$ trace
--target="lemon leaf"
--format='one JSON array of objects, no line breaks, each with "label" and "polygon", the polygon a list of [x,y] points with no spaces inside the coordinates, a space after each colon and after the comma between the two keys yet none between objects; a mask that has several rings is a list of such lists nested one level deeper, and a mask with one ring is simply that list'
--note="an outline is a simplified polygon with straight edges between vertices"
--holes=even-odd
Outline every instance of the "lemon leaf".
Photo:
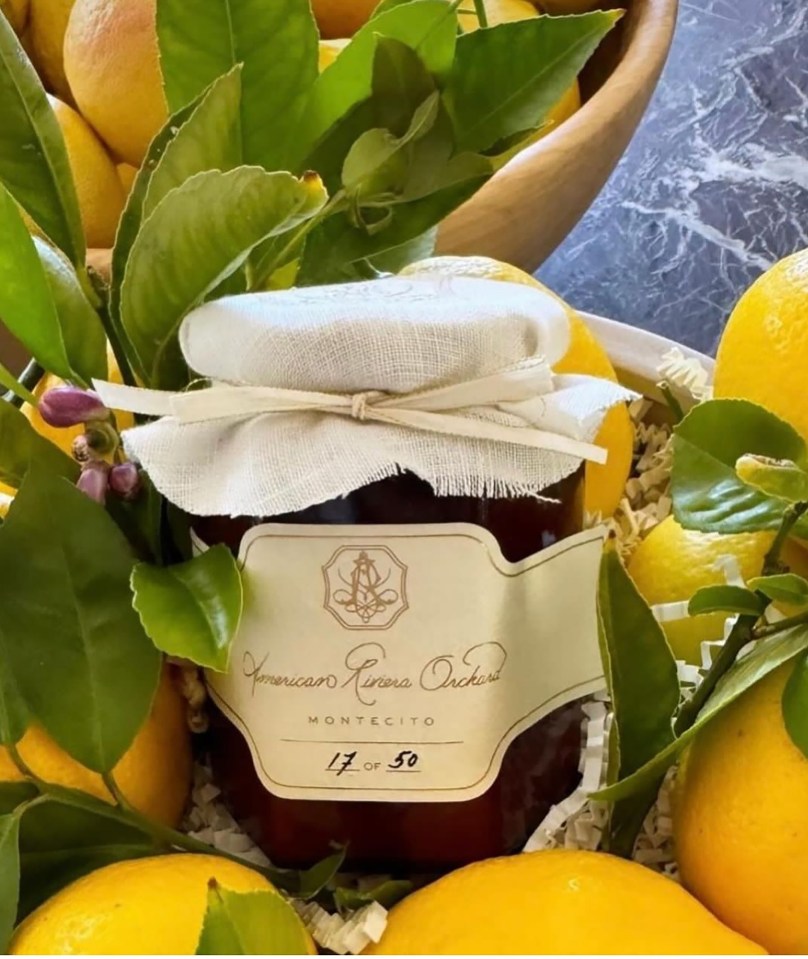
[{"label": "lemon leaf", "polygon": [[601,41],[622,16],[622,11],[597,11],[574,17],[541,17],[507,23],[462,35],[458,40],[457,53],[445,93],[445,101],[458,136],[457,147],[463,150],[484,151],[511,135],[539,127],[549,110],[557,103]]},{"label": "lemon leaf", "polygon": [[698,589],[687,605],[690,617],[715,612],[724,612],[758,616],[762,615],[765,609],[766,603],[750,589],[729,585],[712,585]]},{"label": "lemon leaf", "polygon": [[21,696],[9,667],[11,638],[0,620],[0,745],[16,744],[23,736],[29,725],[29,715],[24,701]]},{"label": "lemon leaf", "polygon": [[804,653],[798,659],[783,691],[782,704],[783,717],[786,728],[793,743],[808,759],[808,657]]},{"label": "lemon leaf", "polygon": [[750,688],[784,663],[790,661],[808,649],[808,627],[801,624],[767,639],[758,641],[749,653],[739,658],[721,679],[693,725],[635,772],[615,783],[591,795],[594,800],[615,801],[631,797],[659,780],[681,752],[703,727]]},{"label": "lemon leaf", "polygon": [[144,632],[132,606],[129,582],[134,560],[129,543],[104,509],[64,479],[33,468],[13,501],[0,534],[0,630],[26,641],[7,645],[3,668],[10,671],[30,712],[64,750],[88,768],[101,772],[111,770],[127,750],[148,714],[159,677],[161,657]]},{"label": "lemon leaf", "polygon": [[188,659],[200,666],[223,672],[227,670],[231,646],[241,618],[243,595],[241,577],[236,560],[226,546],[216,546],[185,563],[166,567],[137,564],[132,573],[133,602],[146,632],[158,648],[169,655]]},{"label": "lemon leaf", "polygon": [[[671,492],[675,519],[685,528],[726,534],[779,528],[788,502],[768,495],[744,482],[736,473],[736,463],[747,454],[791,461],[800,466],[806,463],[806,443],[791,426],[760,406],[744,400],[720,399],[698,404],[674,429]],[[794,528],[799,535],[808,535],[808,523],[804,518]]]},{"label": "lemon leaf", "polygon": [[750,589],[758,591],[773,601],[802,606],[808,605],[808,580],[794,573],[784,573],[754,578],[747,583]]},{"label": "lemon leaf", "polygon": [[378,903],[388,910],[409,894],[413,888],[412,882],[408,880],[396,880],[392,879],[383,881],[369,889],[362,891],[345,887],[338,887],[334,892],[334,902],[340,913],[348,913],[374,902]]},{"label": "lemon leaf", "polygon": [[[598,634],[605,675],[614,713],[612,752],[610,759],[610,775],[614,778],[632,775],[674,739],[673,720],[679,702],[680,694],[676,663],[661,627],[626,571],[615,549],[607,547],[601,563],[598,594]],[[616,804],[612,811],[607,849],[620,854],[630,855],[637,834],[658,789],[659,781],[651,779],[644,792]]]},{"label": "lemon leaf", "polygon": [[19,919],[23,918],[66,885],[98,868],[120,861],[154,855],[159,851],[151,837],[133,825],[122,821],[116,807],[88,795],[56,787],[55,794],[25,810],[20,829],[21,884]]},{"label": "lemon leaf", "polygon": [[347,115],[371,96],[377,40],[379,36],[399,41],[413,50],[430,74],[443,77],[451,67],[457,38],[457,15],[444,0],[414,0],[378,15],[360,29],[333,64],[317,78],[306,100],[302,116],[292,136],[295,152],[291,160],[293,169],[320,168],[306,160],[327,133]]},{"label": "lemon leaf", "polygon": [[0,126],[0,180],[41,229],[68,257],[75,266],[84,266],[85,243],[77,196],[61,131],[36,72],[7,20],[0,15],[0,101],[2,105],[2,122]]},{"label": "lemon leaf", "polygon": [[165,90],[170,109],[175,110],[184,106],[220,76],[239,64],[243,65],[243,90],[237,139],[241,154],[241,162],[258,165],[270,170],[288,169],[289,129],[299,112],[306,94],[318,76],[318,34],[308,0],[197,0],[160,0],[157,6],[157,26]]},{"label": "lemon leaf", "polygon": [[776,460],[761,456],[747,454],[739,458],[736,464],[736,472],[742,481],[769,496],[773,496],[794,503],[808,500],[808,473],[796,464],[788,460]]},{"label": "lemon leaf", "polygon": [[100,318],[87,299],[74,269],[64,255],[39,238],[34,238],[34,244],[48,282],[69,367],[88,386],[94,378],[104,378],[107,373],[106,337]]},{"label": "lemon leaf", "polygon": [[209,884],[207,909],[196,955],[298,955],[311,954],[310,941],[298,916],[291,905],[276,892],[271,890],[243,893],[237,893],[223,888],[213,878]]},{"label": "lemon leaf", "polygon": [[144,223],[132,246],[121,291],[121,322],[138,358],[137,371],[147,386],[171,388],[186,386],[188,373],[177,344],[178,329],[183,317],[244,263],[250,252],[266,238],[283,233],[313,217],[324,206],[326,195],[319,178],[313,175],[298,179],[285,172],[270,173],[255,167],[240,167],[229,172],[209,171],[197,174],[165,196]]},{"label": "lemon leaf", "polygon": [[20,879],[19,833],[20,819],[18,814],[12,813],[0,816],[0,951],[5,954],[16,922],[19,897]]},{"label": "lemon leaf", "polygon": [[31,467],[35,465],[52,474],[72,478],[78,476],[78,466],[73,460],[52,443],[38,434],[31,425],[26,417],[18,408],[8,401],[0,400],[0,481],[15,489],[19,488]]}]

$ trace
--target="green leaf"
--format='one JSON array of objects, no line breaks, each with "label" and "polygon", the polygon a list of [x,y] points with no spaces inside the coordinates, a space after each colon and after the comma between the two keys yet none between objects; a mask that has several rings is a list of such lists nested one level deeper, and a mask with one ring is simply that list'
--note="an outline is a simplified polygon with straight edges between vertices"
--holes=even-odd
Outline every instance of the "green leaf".
[{"label": "green leaf", "polygon": [[456,130],[458,148],[475,151],[486,150],[511,135],[539,127],[546,115],[566,91],[605,35],[611,30],[622,15],[622,11],[598,11],[574,17],[541,17],[508,23],[462,35],[458,40],[457,53],[445,93],[445,100]]},{"label": "green leaf", "polygon": [[736,464],[736,471],[740,479],[746,484],[769,496],[777,497],[791,503],[808,501],[808,473],[793,462],[786,460],[776,460],[761,456],[743,455]]},{"label": "green leaf", "polygon": [[295,898],[309,900],[314,898],[332,882],[345,863],[347,849],[343,847],[336,852],[296,875],[296,883],[291,890],[288,884],[284,887],[294,893]]},{"label": "green leaf", "polygon": [[746,615],[761,616],[765,609],[766,603],[750,589],[729,585],[713,585],[700,588],[691,599],[688,606],[688,612],[690,616],[719,612],[737,613]]},{"label": "green leaf", "polygon": [[649,784],[657,781],[704,726],[725,708],[734,702],[750,688],[784,663],[793,659],[808,648],[808,626],[796,626],[768,639],[758,641],[749,653],[738,659],[722,678],[693,725],[684,733],[635,772],[616,783],[591,795],[596,800],[617,801],[631,796],[647,788]]},{"label": "green leaf", "polygon": [[377,125],[400,137],[406,133],[417,110],[436,90],[435,80],[419,56],[410,46],[398,40],[378,35],[373,62],[372,89]]},{"label": "green leaf", "polygon": [[[615,746],[612,757],[617,763],[609,770],[613,776],[625,777],[633,773],[674,740],[673,718],[679,703],[680,693],[676,664],[661,627],[631,580],[615,550],[608,547],[602,558],[599,578],[598,611],[599,640],[606,679],[614,712],[613,733]],[[630,856],[637,833],[658,789],[658,782],[650,781],[644,793],[616,805],[612,812],[608,845],[610,851]]]},{"label": "green leaf", "polygon": [[[806,463],[806,445],[796,430],[770,412],[748,401],[723,399],[701,403],[691,410],[674,430],[671,490],[675,518],[685,528],[726,534],[779,528],[787,502],[768,496],[741,481],[735,467],[739,459],[749,453],[780,460],[787,459],[799,464]],[[795,528],[800,535],[808,535],[808,523],[803,519]]]},{"label": "green leaf", "polygon": [[371,95],[376,45],[378,36],[400,41],[415,52],[430,74],[444,76],[452,65],[457,37],[457,15],[444,0],[413,0],[413,2],[392,9],[374,18],[359,30],[334,63],[317,78],[309,94],[302,117],[292,138],[296,147],[291,169],[319,168],[306,161],[319,142],[333,126]]},{"label": "green leaf", "polygon": [[808,605],[808,580],[794,573],[784,573],[754,578],[748,582],[749,588],[759,592],[774,602],[780,602],[788,604],[801,606]]},{"label": "green leaf", "polygon": [[22,883],[20,902],[20,919],[65,886],[82,876],[112,863],[156,854],[159,850],[152,839],[143,831],[121,821],[114,807],[97,799],[68,790],[60,790],[58,795],[27,810],[22,821],[20,840]]},{"label": "green leaf", "polygon": [[45,369],[64,379],[72,379],[73,373],[67,355],[55,305],[45,272],[32,238],[20,214],[17,202],[0,182],[0,235],[3,239],[0,249],[0,316],[4,325]]},{"label": "green leaf", "polygon": [[85,244],[77,197],[60,128],[36,72],[5,17],[0,17],[0,101],[2,105],[2,122],[0,126],[0,181],[43,231],[68,257],[77,267],[84,264]]},{"label": "green leaf", "polygon": [[210,171],[198,174],[163,198],[144,225],[132,246],[121,292],[121,320],[138,357],[138,371],[146,386],[173,388],[186,385],[186,370],[177,346],[177,331],[184,316],[242,264],[252,250],[264,239],[284,232],[308,220],[322,208],[327,198],[317,175],[309,175],[299,180],[287,173],[268,173],[256,167],[241,167],[229,172]]},{"label": "green leaf", "polygon": [[75,270],[64,255],[39,238],[34,238],[34,244],[46,276],[55,310],[59,329],[59,338],[63,343],[69,368],[86,386],[95,378],[104,378],[107,374],[106,336],[101,320],[84,293]]},{"label": "green leaf", "polygon": [[17,490],[30,468],[35,466],[56,475],[74,478],[78,476],[78,467],[74,460],[68,456],[52,443],[38,434],[33,428],[24,414],[10,402],[0,399],[0,481]]},{"label": "green leaf", "polygon": [[212,878],[209,883],[207,910],[196,954],[201,955],[303,955],[311,953],[310,939],[299,917],[291,905],[274,890],[244,893],[236,893],[223,888]]},{"label": "green leaf", "polygon": [[808,759],[808,656],[804,654],[797,659],[792,673],[787,682],[783,692],[782,701],[782,710],[784,722],[789,735],[794,743]]},{"label": "green leaf", "polygon": [[219,0],[194,5],[193,15],[189,15],[187,0],[160,0],[157,9],[158,34],[166,95],[171,109],[176,111],[198,96],[208,85],[237,65],[243,64],[243,91],[240,107],[240,120],[235,142],[240,148],[241,162],[259,165],[271,170],[288,168],[288,137],[291,125],[297,117],[306,94],[318,76],[318,34],[308,0]]},{"label": "green leaf", "polygon": [[143,206],[153,172],[167,148],[204,99],[204,95],[172,116],[151,142],[145,158],[136,176],[120,219],[113,248],[111,264],[111,278],[109,294],[109,308],[110,320],[121,340],[125,343],[127,355],[131,363],[135,359],[120,322],[120,291],[130,250],[143,221]]},{"label": "green leaf", "polygon": [[166,567],[137,564],[132,573],[134,604],[145,630],[158,649],[169,655],[191,660],[198,665],[221,672],[227,672],[231,646],[241,618],[243,595],[242,582],[237,562],[226,546],[216,546],[185,563]]},{"label": "green leaf", "polygon": [[29,402],[35,405],[37,401],[35,396],[4,366],[0,362],[0,387],[9,392],[14,394],[17,398],[25,402]]},{"label": "green leaf", "polygon": [[19,898],[20,880],[19,834],[20,820],[19,814],[0,815],[0,952],[6,953],[16,923]]},{"label": "green leaf", "polygon": [[17,782],[0,782],[0,815],[5,815],[13,812],[24,802],[35,797],[39,794],[37,789],[32,783],[25,781]]},{"label": "green leaf", "polygon": [[6,645],[11,669],[28,709],[59,745],[85,766],[101,773],[112,769],[128,749],[149,711],[159,676],[161,657],[144,632],[132,606],[129,582],[134,561],[129,544],[105,510],[64,479],[32,469],[16,497],[0,533],[0,629],[17,640]]},{"label": "green leaf", "polygon": [[0,611],[0,745],[16,744],[22,738],[29,725],[29,716],[27,708],[18,688],[11,666],[11,648],[14,640],[5,628]]},{"label": "green leaf", "polygon": [[387,909],[391,908],[409,894],[413,888],[412,882],[405,880],[395,880],[391,879],[382,882],[371,888],[362,891],[345,887],[338,887],[334,892],[334,901],[339,912],[343,914],[355,911],[375,901]]}]

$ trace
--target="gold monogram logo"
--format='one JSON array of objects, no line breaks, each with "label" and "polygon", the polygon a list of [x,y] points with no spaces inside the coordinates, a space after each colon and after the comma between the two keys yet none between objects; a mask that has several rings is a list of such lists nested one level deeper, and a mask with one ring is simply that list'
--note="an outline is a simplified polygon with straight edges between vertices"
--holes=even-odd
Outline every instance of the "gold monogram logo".
[{"label": "gold monogram logo", "polygon": [[344,547],[337,550],[323,569],[325,584],[325,607],[346,629],[368,629],[381,630],[389,628],[408,607],[406,588],[407,567],[385,546]]}]

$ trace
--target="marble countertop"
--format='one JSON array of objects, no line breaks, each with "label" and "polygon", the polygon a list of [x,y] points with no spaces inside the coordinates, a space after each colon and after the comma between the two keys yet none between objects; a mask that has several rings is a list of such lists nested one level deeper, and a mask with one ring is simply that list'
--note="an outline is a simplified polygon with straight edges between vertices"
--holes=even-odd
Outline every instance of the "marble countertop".
[{"label": "marble countertop", "polygon": [[593,207],[537,275],[576,307],[649,329],[708,353],[713,351],[728,314],[744,289],[774,261],[808,245],[808,0],[681,0],[677,32],[667,67],[649,111],[629,150]]}]

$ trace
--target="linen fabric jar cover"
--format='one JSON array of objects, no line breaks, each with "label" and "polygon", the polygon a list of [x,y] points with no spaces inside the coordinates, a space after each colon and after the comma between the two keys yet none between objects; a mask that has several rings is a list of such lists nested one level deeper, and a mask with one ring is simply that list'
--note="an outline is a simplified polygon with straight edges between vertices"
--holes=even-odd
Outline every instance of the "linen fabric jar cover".
[{"label": "linen fabric jar cover", "polygon": [[568,350],[570,330],[564,305],[540,289],[480,278],[400,278],[227,297],[198,307],[185,318],[180,331],[180,346],[190,370],[211,382],[209,388],[176,394],[96,382],[96,388],[108,406],[161,418],[123,434],[126,452],[143,465],[157,489],[180,508],[195,516],[272,516],[295,512],[340,496],[405,470],[430,483],[436,494],[496,498],[535,495],[577,470],[584,458],[603,462],[606,453],[591,444],[607,409],[636,395],[616,384],[590,377],[553,375],[552,367]]}]

